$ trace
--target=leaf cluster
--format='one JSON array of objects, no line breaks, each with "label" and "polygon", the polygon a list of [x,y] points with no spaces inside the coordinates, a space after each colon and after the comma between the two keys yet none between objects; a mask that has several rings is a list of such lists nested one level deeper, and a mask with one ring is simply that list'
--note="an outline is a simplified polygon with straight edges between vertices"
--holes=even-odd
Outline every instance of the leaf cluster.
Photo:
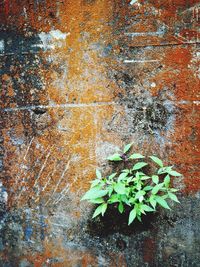
[{"label": "leaf cluster", "polygon": [[98,205],[95,210],[92,218],[101,215],[103,216],[107,210],[109,205],[115,205],[120,213],[123,213],[128,206],[130,211],[129,215],[128,224],[129,225],[136,219],[141,220],[143,214],[156,211],[157,206],[160,206],[166,209],[170,209],[167,200],[170,199],[176,202],[180,202],[175,194],[177,189],[170,187],[171,176],[182,176],[177,171],[173,170],[172,166],[164,166],[162,160],[155,156],[150,156],[150,161],[154,163],[157,167],[154,174],[148,175],[144,172],[145,166],[150,165],[145,161],[145,157],[139,153],[129,154],[132,144],[127,144],[124,148],[121,154],[120,153],[116,153],[108,157],[108,161],[119,162],[124,162],[129,168],[123,168],[116,172],[104,177],[99,170],[96,170],[96,178],[91,183],[91,187],[82,198],[82,200],[86,200],[94,204]]}]

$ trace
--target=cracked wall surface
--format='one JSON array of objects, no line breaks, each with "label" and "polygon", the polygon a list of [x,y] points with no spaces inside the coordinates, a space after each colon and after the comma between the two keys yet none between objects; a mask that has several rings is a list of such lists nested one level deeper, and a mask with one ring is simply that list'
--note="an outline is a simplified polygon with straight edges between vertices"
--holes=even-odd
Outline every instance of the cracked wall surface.
[{"label": "cracked wall surface", "polygon": [[[199,39],[199,0],[137,0],[132,6],[128,0],[28,0],[5,0],[0,2],[0,192],[0,266],[41,267],[51,266],[76,267],[112,267],[116,266],[133,267],[143,266],[150,267],[200,266],[200,225],[199,126],[199,80],[200,76],[199,63],[200,58]],[[128,228],[125,220],[123,224],[115,213],[102,220],[90,221],[92,207],[86,203],[80,202],[80,198],[88,188],[98,166],[105,173],[111,170],[106,162],[106,157],[124,144],[133,141],[133,148],[144,155],[157,154],[167,164],[172,164],[184,175],[173,180],[173,184],[180,189],[179,198],[182,204],[171,204],[174,211],[162,211],[140,225],[136,224]]]}]

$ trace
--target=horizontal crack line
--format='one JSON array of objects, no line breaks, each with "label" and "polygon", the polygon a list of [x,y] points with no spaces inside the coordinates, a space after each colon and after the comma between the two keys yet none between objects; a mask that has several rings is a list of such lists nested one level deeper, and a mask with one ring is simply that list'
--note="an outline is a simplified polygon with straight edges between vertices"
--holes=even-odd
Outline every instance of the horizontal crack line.
[{"label": "horizontal crack line", "polygon": [[131,37],[150,36],[163,36],[164,32],[162,31],[158,31],[156,32],[131,32],[123,33],[126,35]]},{"label": "horizontal crack line", "polygon": [[154,62],[158,62],[161,60],[124,60],[124,63],[149,63]]},{"label": "horizontal crack line", "polygon": [[25,106],[10,108],[1,108],[0,111],[3,112],[9,112],[18,111],[29,110],[42,109],[46,109],[63,108],[76,108],[89,107],[93,107],[110,106],[118,104],[114,102],[97,102],[95,103],[84,103],[76,104],[70,103],[72,104],[61,104],[43,105],[35,105]]},{"label": "horizontal crack line", "polygon": [[[107,106],[122,105],[126,106],[127,105],[126,103],[114,102],[98,102],[94,103],[90,103],[70,104],[66,104],[48,105],[40,105],[26,106],[11,108],[0,108],[0,112],[6,112],[21,111],[26,110],[30,111],[36,109],[49,109],[69,108],[73,108],[92,107],[96,107]],[[199,100],[182,100],[180,101],[170,100],[171,103],[178,104],[189,104],[191,103],[199,106],[200,102]]]},{"label": "horizontal crack line", "polygon": [[130,48],[145,48],[158,47],[162,47],[175,46],[179,46],[194,45],[200,45],[200,42],[186,42],[182,43],[170,43],[156,44],[140,45],[129,45]]},{"label": "horizontal crack line", "polygon": [[25,55],[40,54],[41,51],[43,52],[45,51],[40,50],[40,51],[29,51],[19,52],[21,51],[13,52],[6,52],[0,53],[0,57],[9,56],[14,56]]}]

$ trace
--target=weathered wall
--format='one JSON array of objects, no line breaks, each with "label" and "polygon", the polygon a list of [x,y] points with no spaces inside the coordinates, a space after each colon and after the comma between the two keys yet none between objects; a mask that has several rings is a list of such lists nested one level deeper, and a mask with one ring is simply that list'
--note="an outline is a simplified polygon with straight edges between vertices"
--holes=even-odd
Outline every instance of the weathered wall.
[{"label": "weathered wall", "polygon": [[[0,111],[0,176],[2,184],[0,190],[1,205],[0,210],[1,221],[0,228],[0,266],[61,266],[65,267],[92,266],[126,266],[130,267],[145,266],[200,266],[200,207],[199,203],[200,179],[198,172],[199,154],[199,54],[199,0],[158,0],[138,1],[130,7],[129,1],[117,0],[54,0],[5,0],[0,2],[0,62],[1,66]],[[142,227],[135,225],[129,228],[124,224],[120,226],[110,218],[96,224],[89,221],[91,208],[87,203],[80,203],[80,197],[88,188],[96,167],[106,170],[105,158],[117,148],[132,140],[136,151],[141,151],[145,154],[156,153],[167,163],[175,164],[184,177],[173,180],[180,190],[181,205],[174,205],[174,212],[164,212],[146,222]]]}]

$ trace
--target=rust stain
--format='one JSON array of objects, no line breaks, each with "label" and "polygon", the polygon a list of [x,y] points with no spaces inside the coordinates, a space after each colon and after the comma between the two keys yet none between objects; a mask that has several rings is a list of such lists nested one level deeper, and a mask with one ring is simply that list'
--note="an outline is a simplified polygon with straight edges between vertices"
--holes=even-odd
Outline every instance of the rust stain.
[{"label": "rust stain", "polygon": [[72,249],[64,249],[62,245],[61,241],[57,240],[57,245],[54,244],[50,242],[46,242],[45,246],[45,250],[42,254],[38,253],[31,255],[30,254],[28,258],[29,262],[34,264],[34,267],[42,267],[45,263],[48,266],[62,267],[65,266],[69,267],[73,267],[79,264],[84,267],[90,266],[98,266],[97,261],[95,256],[88,252],[84,252],[80,250]]},{"label": "rust stain", "polygon": [[5,14],[8,15],[9,11],[9,0],[5,0],[4,2],[5,10]]},{"label": "rust stain", "polygon": [[[101,1],[101,3],[89,4],[83,4],[82,0],[78,5],[81,8],[77,8],[77,2],[71,1],[57,4],[47,1],[45,10],[42,7],[43,3],[30,3],[27,8],[27,3],[24,1],[23,5],[18,5],[14,0],[10,12],[15,12],[7,18],[7,25],[12,26],[13,22],[12,17],[18,14],[25,12],[24,16],[21,16],[19,21],[15,21],[16,25],[23,30],[23,24],[25,21],[34,30],[46,32],[50,30],[50,26],[46,26],[46,22],[40,20],[39,17],[46,17],[47,20],[51,20],[55,27],[60,30],[69,34],[66,39],[66,43],[61,48],[57,48],[52,52],[42,53],[41,51],[39,55],[46,64],[49,56],[55,59],[51,65],[50,70],[40,69],[39,74],[45,82],[47,94],[39,94],[38,104],[44,103],[48,103],[48,98],[56,104],[75,103],[108,102],[113,99],[113,83],[101,74],[106,72],[107,63],[98,56],[106,42],[101,42],[101,36],[107,36],[109,30],[109,26],[105,26],[111,19],[112,14],[110,11],[111,3],[106,1]],[[13,178],[9,182],[9,184],[14,184],[15,191],[14,196],[18,191],[18,205],[22,206],[21,200],[24,204],[34,199],[35,190],[40,190],[37,186],[44,187],[49,173],[53,171],[52,165],[56,158],[64,163],[62,169],[67,163],[69,159],[74,156],[80,159],[71,163],[69,169],[65,175],[69,176],[69,185],[78,174],[78,176],[71,190],[76,191],[78,187],[84,189],[94,172],[90,170],[87,166],[96,166],[96,161],[94,147],[97,131],[95,123],[95,108],[78,108],[66,111],[59,109],[56,111],[52,109],[47,110],[44,114],[38,115],[33,113],[35,120],[36,133],[43,131],[43,135],[35,138],[34,142],[31,146],[25,162],[19,154],[25,155],[28,144],[23,146],[22,151],[18,151],[15,147],[5,131],[4,140],[4,144],[9,151],[9,155],[5,161],[10,163],[18,158],[20,160],[15,164],[17,169],[9,170],[9,176]],[[24,126],[18,124],[14,125],[7,125],[5,129],[14,128],[17,136],[23,136]],[[62,174],[57,170],[54,175],[46,190],[53,189]],[[13,84],[7,93],[7,100],[10,107],[15,107],[15,104],[12,105],[9,98],[14,97]],[[58,186],[58,192],[62,190],[66,183],[65,177]],[[23,113],[17,112],[17,121],[23,121]],[[16,80],[21,78],[21,70],[15,68],[17,72],[18,78],[15,73]],[[29,166],[33,166],[31,170],[21,170],[22,165]],[[67,68],[67,74],[64,74],[60,64]],[[62,78],[63,88],[56,84],[56,81],[61,81]],[[6,73],[2,80],[8,80],[10,76]],[[25,75],[32,75],[35,73],[31,70]],[[81,177],[84,174],[86,179],[83,184]],[[56,18],[56,12],[59,12],[59,23]],[[20,184],[14,183],[17,175]],[[46,158],[52,146],[54,146],[48,158]],[[44,197],[44,194],[48,191],[42,191],[40,197]],[[38,180],[39,185],[35,184],[34,179]],[[27,175],[25,180],[20,176]],[[64,129],[59,132],[58,127]],[[94,45],[88,49],[89,44]],[[102,28],[102,20],[104,24],[104,28]],[[20,85],[22,91],[24,85]],[[19,127],[23,129],[19,133]],[[41,170],[43,164],[46,166]],[[98,12],[95,10],[98,5]],[[29,195],[25,194],[29,190]],[[51,130],[47,129],[51,126]]]},{"label": "rust stain", "polygon": [[[196,193],[200,188],[198,169],[199,159],[199,98],[198,94],[199,86],[197,50],[198,34],[198,16],[196,8],[197,1],[140,1],[132,6],[122,1],[80,1],[27,1],[7,0],[0,4],[0,19],[5,51],[1,52],[2,59],[1,68],[5,70],[2,76],[1,107],[2,138],[5,151],[3,159],[4,168],[0,175],[8,195],[7,209],[37,208],[41,206],[51,212],[65,206],[65,200],[73,196],[72,204],[75,208],[66,213],[77,224],[85,215],[85,210],[80,208],[80,196],[89,188],[89,183],[94,176],[96,167],[104,167],[107,150],[122,146],[127,140],[134,141],[135,152],[141,150],[147,155],[158,152],[170,163],[174,164],[184,176],[184,194]],[[63,249],[62,240],[55,244],[46,239],[43,244],[44,252],[29,255],[25,258],[38,267],[47,264],[54,266],[98,266],[98,258],[90,252],[77,249]],[[152,101],[157,100],[172,107],[173,119],[167,121],[171,126],[166,125],[165,129],[151,129],[151,134],[139,130],[138,125],[143,123],[144,117],[136,126],[132,123],[138,118],[129,115],[131,103],[133,108],[141,101],[138,113],[144,112],[146,100],[149,96]],[[148,252],[156,247],[153,239],[147,237],[143,246],[144,261],[150,264],[154,261],[154,255]],[[127,266],[124,254],[110,253],[110,266]],[[180,29],[176,33],[175,22]],[[46,222],[51,226],[50,217]],[[6,251],[2,254],[6,261]],[[183,13],[187,17],[184,22]],[[58,262],[50,262],[57,258]]]},{"label": "rust stain", "polygon": [[156,248],[155,240],[154,240],[150,238],[146,238],[144,241],[143,248],[143,257],[145,262],[151,265],[152,265],[154,260],[156,251],[155,252]]}]

